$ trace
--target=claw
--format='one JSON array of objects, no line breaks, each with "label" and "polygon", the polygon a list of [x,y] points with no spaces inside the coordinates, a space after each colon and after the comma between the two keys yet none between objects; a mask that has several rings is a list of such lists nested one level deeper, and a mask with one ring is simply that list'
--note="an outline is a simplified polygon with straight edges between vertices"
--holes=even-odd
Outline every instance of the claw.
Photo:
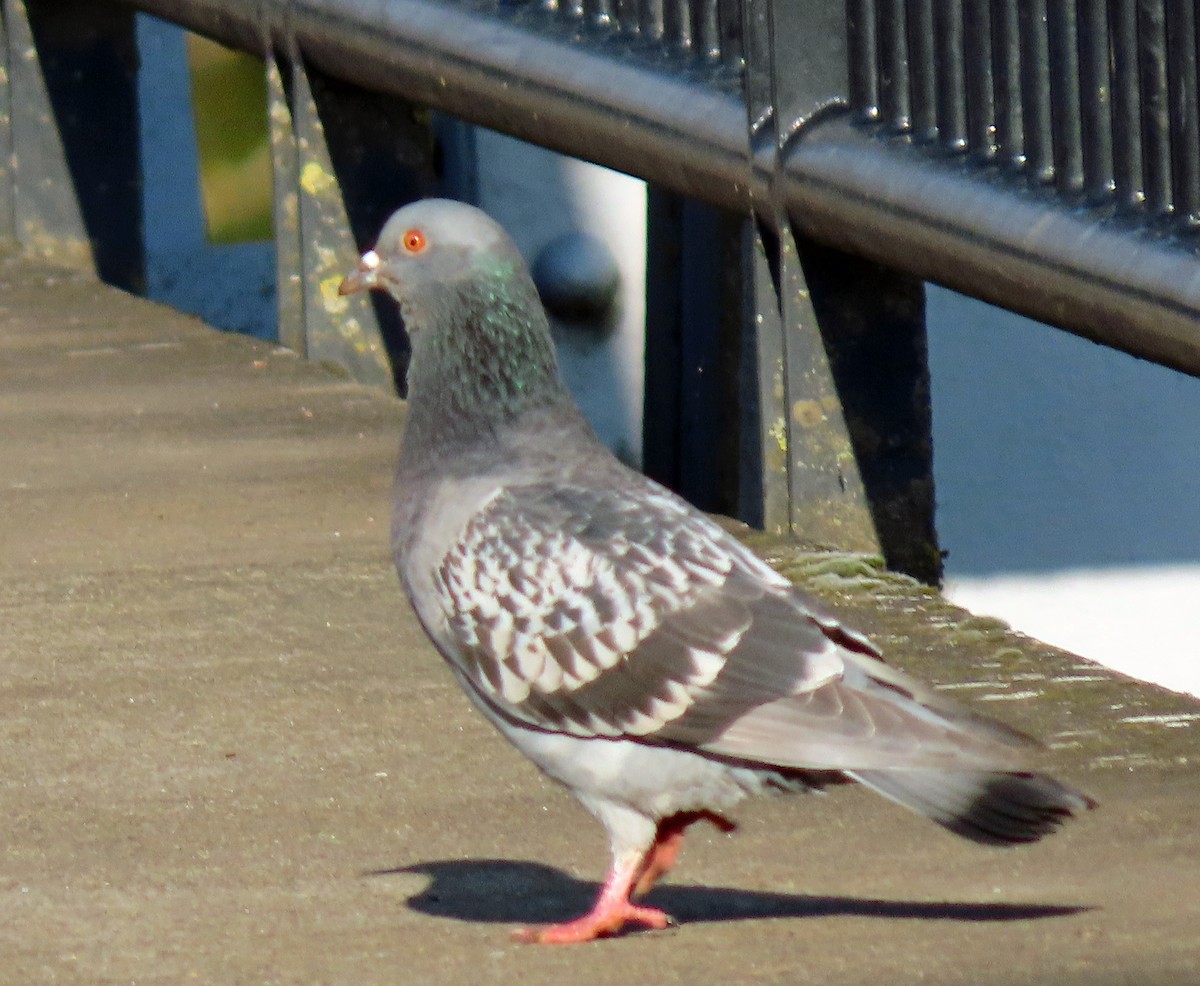
[{"label": "claw", "polygon": [[634,905],[627,901],[609,906],[600,903],[591,913],[572,921],[561,924],[528,927],[514,930],[512,936],[515,941],[523,943],[550,944],[565,944],[586,942],[619,934],[631,923],[640,924],[656,931],[676,926],[678,921],[660,909]]}]

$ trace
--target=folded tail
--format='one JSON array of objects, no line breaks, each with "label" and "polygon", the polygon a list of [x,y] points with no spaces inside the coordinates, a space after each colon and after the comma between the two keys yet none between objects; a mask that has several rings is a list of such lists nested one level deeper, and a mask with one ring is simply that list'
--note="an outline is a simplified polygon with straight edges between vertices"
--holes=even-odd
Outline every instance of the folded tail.
[{"label": "folded tail", "polygon": [[1056,830],[1064,821],[1077,813],[1095,807],[1095,802],[1086,795],[1041,773],[914,769],[847,770],[848,775],[886,798],[927,817],[953,832],[978,843],[997,845],[1034,842]]}]

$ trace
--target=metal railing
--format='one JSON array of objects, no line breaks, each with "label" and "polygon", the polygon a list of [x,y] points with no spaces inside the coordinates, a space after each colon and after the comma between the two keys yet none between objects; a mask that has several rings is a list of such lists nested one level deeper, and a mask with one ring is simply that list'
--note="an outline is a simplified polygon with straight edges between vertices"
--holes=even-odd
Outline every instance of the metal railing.
[{"label": "metal railing", "polygon": [[[72,116],[70,99],[96,102],[98,87],[72,93],[68,63],[110,83],[99,118],[126,112],[117,84],[129,72],[122,15],[141,10],[265,58],[275,163],[281,336],[293,346],[347,363],[361,378],[382,380],[390,372],[370,309],[334,310],[329,290],[354,242],[367,239],[396,200],[436,188],[432,167],[404,165],[390,188],[355,186],[353,158],[429,159],[421,129],[377,94],[386,94],[648,179],[659,197],[653,210],[675,252],[688,252],[687,219],[670,196],[688,197],[754,220],[727,260],[743,272],[724,299],[744,315],[755,365],[757,433],[741,440],[741,456],[760,463],[757,514],[770,527],[802,527],[818,542],[860,547],[880,544],[902,568],[936,576],[920,280],[930,280],[1185,372],[1200,374],[1200,146],[1195,5],[1163,0],[513,0],[4,0],[13,123],[6,134],[19,163],[53,158],[36,120],[57,117],[81,215],[63,217],[61,203],[15,176],[6,225],[20,241],[90,244],[112,280],[135,282],[136,248],[104,248],[115,207],[85,190],[96,166],[118,187],[112,148],[83,164],[104,140]],[[679,382],[651,364],[647,418],[679,417]],[[650,326],[649,352],[671,352],[679,308],[650,301],[676,323]],[[37,51],[50,95],[32,102],[28,51]]]},{"label": "metal railing", "polygon": [[131,0],[134,6],[250,51],[294,50],[327,74],[630,173],[718,206],[771,218],[782,208],[807,235],[1187,372],[1200,373],[1200,268],[1196,267],[1200,198],[1196,20],[1193,4],[1138,0],[1031,3],[911,0],[820,0],[734,3],[649,0],[557,3],[444,0]]}]

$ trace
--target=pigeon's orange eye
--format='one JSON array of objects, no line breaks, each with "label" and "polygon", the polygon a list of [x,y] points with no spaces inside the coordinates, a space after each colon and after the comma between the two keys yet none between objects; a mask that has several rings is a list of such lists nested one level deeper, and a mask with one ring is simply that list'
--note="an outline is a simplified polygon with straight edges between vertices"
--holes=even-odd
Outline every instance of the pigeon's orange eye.
[{"label": "pigeon's orange eye", "polygon": [[411,229],[404,233],[402,241],[404,247],[406,251],[412,254],[416,254],[421,252],[425,249],[427,242],[423,233],[418,229]]}]

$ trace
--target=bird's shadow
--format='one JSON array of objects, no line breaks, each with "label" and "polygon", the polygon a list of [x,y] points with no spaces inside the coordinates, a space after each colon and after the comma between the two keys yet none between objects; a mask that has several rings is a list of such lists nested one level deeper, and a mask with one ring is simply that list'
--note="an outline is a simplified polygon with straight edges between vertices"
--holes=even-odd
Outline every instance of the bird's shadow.
[{"label": "bird's shadow", "polygon": [[[532,924],[562,921],[584,913],[592,906],[599,889],[596,883],[577,880],[554,868],[531,862],[469,859],[435,861],[367,872],[364,876],[381,878],[399,874],[420,874],[431,878],[425,889],[407,899],[408,907],[423,914],[472,922]],[[715,887],[666,885],[655,888],[644,900],[672,915],[680,923],[725,921],[770,918],[801,918],[845,916],[972,922],[998,922],[1051,918],[1090,911],[1087,905],[980,902],[889,900],[855,897],[779,893]]]}]

